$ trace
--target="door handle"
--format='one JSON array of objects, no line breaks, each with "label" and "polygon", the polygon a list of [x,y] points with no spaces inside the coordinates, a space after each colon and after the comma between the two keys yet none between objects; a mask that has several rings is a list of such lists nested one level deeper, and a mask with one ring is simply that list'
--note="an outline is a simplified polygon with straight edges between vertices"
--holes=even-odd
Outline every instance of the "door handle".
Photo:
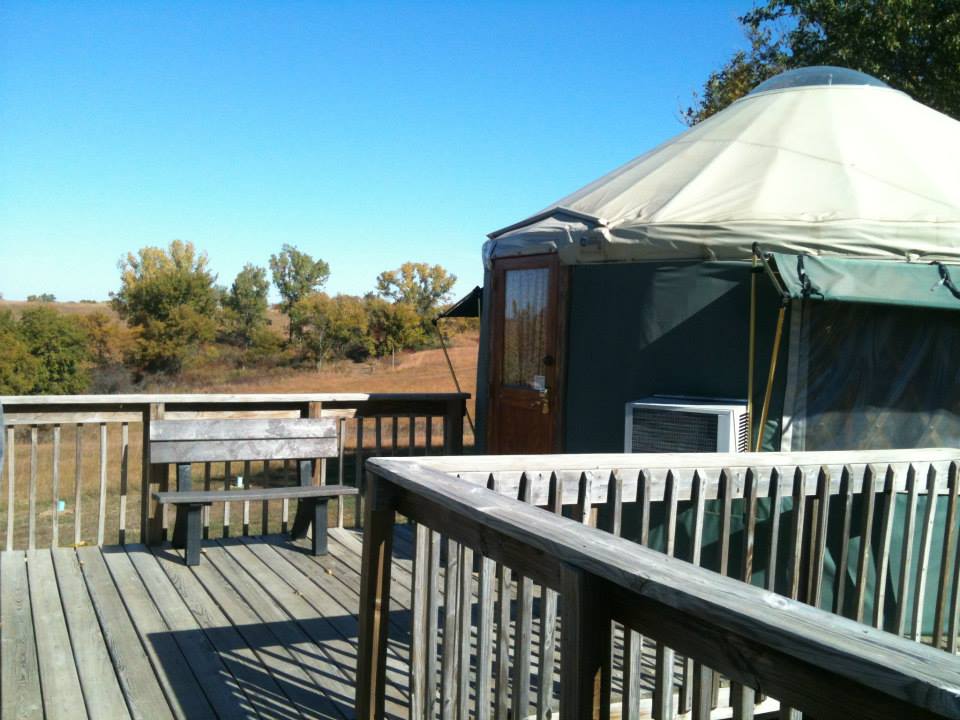
[{"label": "door handle", "polygon": [[541,409],[541,414],[548,415],[550,411],[549,402],[549,396],[548,389],[539,390],[539,399],[531,403],[530,407],[535,408],[539,406]]}]

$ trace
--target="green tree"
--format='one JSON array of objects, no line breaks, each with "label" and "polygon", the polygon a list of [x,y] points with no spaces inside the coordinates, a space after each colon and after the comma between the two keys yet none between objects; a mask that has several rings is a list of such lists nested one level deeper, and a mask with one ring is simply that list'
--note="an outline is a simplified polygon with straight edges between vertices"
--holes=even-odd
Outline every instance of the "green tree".
[{"label": "green tree", "polygon": [[130,353],[134,346],[135,336],[133,331],[110,314],[101,309],[77,316],[77,320],[86,333],[88,340],[88,349],[91,360],[98,365],[113,365],[122,363],[124,358]]},{"label": "green tree", "polygon": [[374,351],[374,345],[368,331],[368,319],[363,300],[355,296],[339,295],[332,297],[324,293],[315,293],[304,298],[294,305],[291,311],[291,322],[296,324],[303,358],[313,361],[318,369],[327,361],[340,358],[362,359]]},{"label": "green tree", "polygon": [[42,305],[37,307],[24,310],[19,321],[19,333],[29,352],[37,360],[34,384],[30,391],[34,394],[82,394],[89,386],[88,364],[89,358],[88,337],[83,327],[75,318],[63,315],[50,307]]},{"label": "green tree", "polygon": [[43,293],[39,295],[28,295],[27,300],[29,302],[38,302],[51,303],[56,301],[55,295],[51,293]]},{"label": "green tree", "polygon": [[406,262],[398,269],[380,273],[376,282],[376,291],[381,296],[400,303],[406,303],[414,307],[424,323],[431,321],[437,312],[438,306],[447,300],[456,281],[456,276],[449,273],[442,266],[423,263]]},{"label": "green tree", "polygon": [[228,336],[235,342],[245,348],[249,348],[260,330],[267,324],[268,294],[269,285],[265,269],[248,263],[238,274],[224,297],[225,323]]},{"label": "green tree", "polygon": [[369,332],[374,348],[374,352],[379,358],[402,350],[416,347],[425,343],[426,337],[421,319],[415,307],[409,303],[403,302],[392,303],[382,298],[371,295],[364,299],[367,314]]},{"label": "green tree", "polygon": [[37,382],[39,361],[31,354],[27,344],[21,336],[17,322],[9,310],[2,310],[0,314],[0,394],[9,395],[18,395],[31,393]]},{"label": "green tree", "polygon": [[[281,296],[281,310],[290,317],[294,305],[313,294],[320,292],[330,275],[329,265],[321,259],[315,260],[309,255],[288,244],[284,244],[279,254],[271,255],[269,263],[274,284]],[[291,321],[289,338],[292,340],[295,334],[295,324]]]},{"label": "green tree", "polygon": [[131,253],[119,263],[122,284],[120,291],[112,295],[113,305],[118,313],[138,335],[130,358],[140,371],[176,373],[185,359],[202,343],[214,339],[218,322],[218,292],[214,285],[216,277],[208,268],[208,259],[205,253],[197,253],[192,243],[175,240],[165,250],[154,247],[141,248],[136,255]]},{"label": "green tree", "polygon": [[910,95],[915,99],[955,118],[960,116],[960,4],[938,0],[769,0],[739,18],[750,42],[750,50],[735,53],[723,67],[711,74],[693,105],[682,114],[690,126],[715,114],[749,91],[758,83],[784,70],[811,65],[837,65],[865,72]]}]

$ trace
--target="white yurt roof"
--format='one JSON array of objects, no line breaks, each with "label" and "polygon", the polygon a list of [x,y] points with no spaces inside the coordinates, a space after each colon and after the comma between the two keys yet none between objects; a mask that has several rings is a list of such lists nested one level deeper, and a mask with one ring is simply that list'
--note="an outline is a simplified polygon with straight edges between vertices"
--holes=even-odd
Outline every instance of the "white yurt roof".
[{"label": "white yurt roof", "polygon": [[837,68],[806,68],[777,76],[731,106],[523,221],[490,234],[484,254],[493,257],[557,250],[566,264],[613,261],[750,258],[754,242],[769,251],[890,259],[957,261],[960,257],[960,123],[865,75]]}]

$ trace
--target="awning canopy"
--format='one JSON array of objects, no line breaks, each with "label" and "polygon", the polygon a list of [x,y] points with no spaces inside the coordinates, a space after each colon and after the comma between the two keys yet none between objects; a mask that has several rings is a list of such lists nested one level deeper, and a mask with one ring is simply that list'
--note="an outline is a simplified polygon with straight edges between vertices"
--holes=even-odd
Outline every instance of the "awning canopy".
[{"label": "awning canopy", "polygon": [[954,283],[960,283],[960,266],[937,263],[905,262],[778,253],[767,253],[767,258],[774,261],[787,294],[793,299],[799,299],[908,306],[935,309],[960,310],[960,291]]},{"label": "awning canopy", "polygon": [[440,314],[437,319],[462,317],[463,318],[478,318],[481,316],[482,298],[483,292],[481,287],[477,286],[468,294],[456,302],[449,308]]}]

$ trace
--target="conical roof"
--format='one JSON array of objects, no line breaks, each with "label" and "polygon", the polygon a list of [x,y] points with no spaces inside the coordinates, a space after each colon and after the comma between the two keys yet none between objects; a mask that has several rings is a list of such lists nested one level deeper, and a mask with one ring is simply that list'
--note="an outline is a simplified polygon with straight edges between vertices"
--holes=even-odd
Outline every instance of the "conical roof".
[{"label": "conical roof", "polygon": [[629,260],[750,258],[754,242],[770,251],[913,260],[960,260],[960,123],[867,76],[844,80],[842,69],[808,68],[779,76],[717,114],[521,222],[490,234],[485,252],[492,257],[557,249],[565,263]]}]

